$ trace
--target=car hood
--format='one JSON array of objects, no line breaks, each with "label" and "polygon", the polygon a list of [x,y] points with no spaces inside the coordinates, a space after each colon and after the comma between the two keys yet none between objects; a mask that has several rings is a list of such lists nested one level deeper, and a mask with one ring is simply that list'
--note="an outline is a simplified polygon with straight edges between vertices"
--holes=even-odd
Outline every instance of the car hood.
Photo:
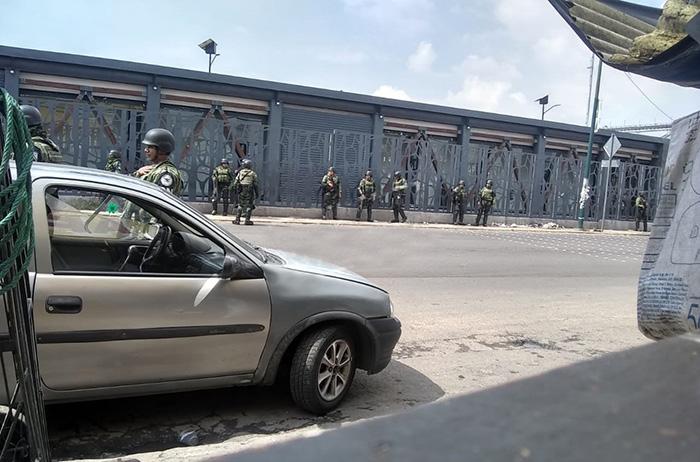
[{"label": "car hood", "polygon": [[279,265],[292,270],[304,272],[346,280],[374,287],[385,292],[384,290],[369,281],[365,278],[345,268],[317,259],[275,249],[263,249],[276,256],[283,261],[277,262],[271,259],[270,263],[278,263]]}]

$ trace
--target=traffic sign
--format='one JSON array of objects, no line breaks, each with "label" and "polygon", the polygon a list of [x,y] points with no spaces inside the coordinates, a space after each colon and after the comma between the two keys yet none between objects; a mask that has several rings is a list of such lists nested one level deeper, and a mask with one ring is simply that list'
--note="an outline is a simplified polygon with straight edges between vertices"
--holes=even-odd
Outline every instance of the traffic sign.
[{"label": "traffic sign", "polygon": [[621,143],[614,133],[605,144],[603,147],[609,158],[612,158],[615,154],[621,147]]}]

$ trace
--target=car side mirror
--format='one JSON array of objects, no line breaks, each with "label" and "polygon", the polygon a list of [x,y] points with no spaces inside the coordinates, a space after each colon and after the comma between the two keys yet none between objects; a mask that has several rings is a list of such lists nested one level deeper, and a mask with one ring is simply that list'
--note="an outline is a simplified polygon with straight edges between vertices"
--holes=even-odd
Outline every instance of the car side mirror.
[{"label": "car side mirror", "polygon": [[229,280],[233,279],[240,270],[240,263],[238,259],[234,256],[227,253],[224,258],[223,268],[220,274],[221,279]]}]

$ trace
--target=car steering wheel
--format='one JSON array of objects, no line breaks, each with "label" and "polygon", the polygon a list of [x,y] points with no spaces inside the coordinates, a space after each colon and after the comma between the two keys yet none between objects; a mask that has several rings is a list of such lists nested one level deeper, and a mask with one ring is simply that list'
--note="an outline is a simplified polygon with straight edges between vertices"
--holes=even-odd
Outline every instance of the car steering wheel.
[{"label": "car steering wheel", "polygon": [[142,261],[139,267],[139,271],[143,272],[143,267],[162,256],[166,249],[169,242],[172,232],[169,226],[161,224],[157,232],[143,256]]}]

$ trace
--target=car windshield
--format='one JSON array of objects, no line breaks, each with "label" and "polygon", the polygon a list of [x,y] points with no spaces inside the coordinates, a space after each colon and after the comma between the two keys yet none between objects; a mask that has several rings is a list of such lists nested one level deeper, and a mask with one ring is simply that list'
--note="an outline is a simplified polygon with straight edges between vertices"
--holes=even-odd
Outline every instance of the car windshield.
[{"label": "car windshield", "polygon": [[[238,237],[232,233],[227,229],[214,221],[208,221],[211,224],[245,250],[250,253],[257,256],[262,262],[267,262],[267,257],[265,251],[260,247]],[[200,212],[188,204],[188,203],[177,198],[179,204],[185,208],[191,213],[196,215],[201,218],[206,219],[206,217]]]}]

